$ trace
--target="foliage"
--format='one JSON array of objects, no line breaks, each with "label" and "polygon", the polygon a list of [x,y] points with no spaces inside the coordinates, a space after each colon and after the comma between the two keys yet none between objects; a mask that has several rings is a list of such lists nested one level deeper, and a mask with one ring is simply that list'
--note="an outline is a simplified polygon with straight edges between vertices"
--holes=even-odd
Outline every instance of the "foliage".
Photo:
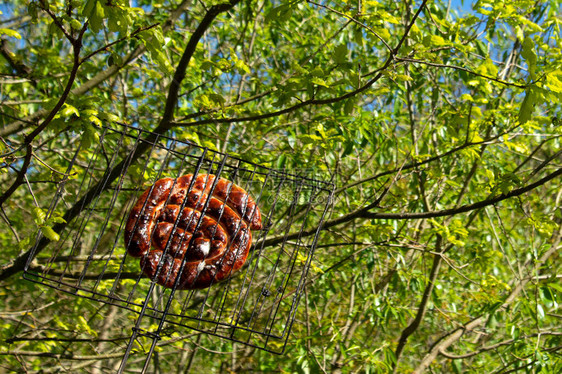
[{"label": "foliage", "polygon": [[[45,214],[60,182],[85,177],[67,168],[74,148],[80,143],[79,163],[91,160],[103,126],[118,126],[123,123],[165,133],[266,166],[321,176],[337,183],[335,202],[323,231],[285,355],[281,357],[190,331],[170,332],[158,345],[153,363],[159,372],[178,370],[221,372],[425,372],[562,372],[560,319],[562,218],[560,180],[562,172],[562,17],[560,1],[509,0],[500,2],[393,1],[215,1],[33,0],[2,5],[0,75],[1,276],[2,284],[1,371],[112,372],[119,364],[133,321],[126,310],[59,293],[21,279],[22,256],[32,245],[39,230],[51,240],[60,240],[55,228],[64,223],[63,212],[47,219]],[[140,339],[133,353],[141,356],[151,342]],[[190,39],[201,29],[203,35],[189,55]]]}]

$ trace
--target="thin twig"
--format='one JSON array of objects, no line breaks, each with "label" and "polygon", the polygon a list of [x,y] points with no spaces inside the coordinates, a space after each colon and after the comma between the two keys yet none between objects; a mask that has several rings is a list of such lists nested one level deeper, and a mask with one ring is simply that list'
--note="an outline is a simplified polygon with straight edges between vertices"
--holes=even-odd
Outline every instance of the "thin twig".
[{"label": "thin twig", "polygon": [[80,64],[82,64],[92,57],[99,53],[103,51],[105,51],[110,47],[120,42],[124,41],[133,37],[143,31],[145,31],[161,25],[158,23],[144,27],[140,27],[132,32],[132,33],[126,36],[122,37],[99,48],[90,53],[81,59]]},{"label": "thin twig", "polygon": [[414,319],[402,332],[395,350],[395,355],[396,359],[393,363],[393,372],[396,372],[401,356],[409,337],[417,330],[425,314],[427,305],[431,296],[440,267],[442,259],[441,252],[442,239],[441,235],[437,235],[436,239],[435,250],[438,253],[434,255],[432,266],[424,292],[421,301],[418,306],[418,310]]},{"label": "thin twig", "polygon": [[449,68],[466,72],[472,75],[484,78],[490,80],[494,81],[503,85],[520,88],[523,89],[527,88],[527,85],[524,85],[505,81],[498,78],[489,76],[475,72],[467,68],[455,65],[445,64],[436,63],[422,60],[404,57],[396,57],[396,60],[399,61],[413,63],[422,64],[435,67],[444,68]]},{"label": "thin twig", "polygon": [[346,14],[326,5],[322,4],[316,2],[311,0],[307,0],[308,3],[325,9],[333,13],[341,16],[346,18],[360,26],[364,28],[370,32],[374,35],[381,41],[391,54],[394,52],[392,48],[377,32],[367,25],[361,22],[354,17],[362,15],[359,13],[354,16],[351,16]]},{"label": "thin twig", "polygon": [[439,351],[439,354],[447,358],[452,359],[464,359],[472,357],[480,354],[487,351],[494,350],[500,347],[505,345],[509,345],[519,340],[524,340],[526,339],[543,335],[554,336],[562,336],[562,332],[547,331],[540,332],[521,336],[516,339],[509,339],[492,345],[486,346],[474,351],[465,354],[459,355],[455,355],[450,353],[443,349]]}]

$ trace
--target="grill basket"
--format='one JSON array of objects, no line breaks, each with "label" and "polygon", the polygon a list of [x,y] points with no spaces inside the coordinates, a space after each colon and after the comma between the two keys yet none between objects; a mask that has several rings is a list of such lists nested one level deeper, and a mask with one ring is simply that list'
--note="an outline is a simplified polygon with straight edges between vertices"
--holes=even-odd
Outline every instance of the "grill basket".
[{"label": "grill basket", "polygon": [[[79,146],[67,163],[66,179],[60,183],[49,208],[48,217],[62,216],[66,223],[57,223],[54,228],[60,235],[60,241],[52,242],[39,235],[24,273],[26,279],[72,294],[127,309],[137,316],[122,364],[122,370],[137,336],[150,336],[153,340],[147,363],[157,342],[167,329],[188,328],[276,353],[284,351],[323,221],[331,204],[334,188],[333,184],[311,178],[309,171],[293,173],[271,169],[184,141],[123,125],[104,127],[94,151],[85,156]],[[122,233],[130,210],[141,194],[157,180],[166,177],[178,177],[186,174],[213,174],[229,180],[245,189],[256,201],[262,213],[263,230],[253,232],[253,244],[244,267],[229,279],[203,290],[178,290],[165,288],[153,282],[142,274],[138,259],[127,255]]]}]

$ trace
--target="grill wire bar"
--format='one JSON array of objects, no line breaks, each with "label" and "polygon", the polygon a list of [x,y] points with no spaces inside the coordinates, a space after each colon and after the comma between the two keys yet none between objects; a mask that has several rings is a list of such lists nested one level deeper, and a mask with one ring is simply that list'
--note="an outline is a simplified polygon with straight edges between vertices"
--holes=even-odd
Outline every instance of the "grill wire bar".
[{"label": "grill wire bar", "polygon": [[[142,335],[153,339],[142,372],[148,369],[150,358],[161,338],[180,326],[281,355],[285,350],[322,226],[333,199],[334,184],[315,179],[311,170],[298,170],[293,173],[269,168],[175,138],[146,131],[127,125],[103,126],[99,143],[87,153],[78,146],[68,161],[66,178],[53,193],[47,217],[62,216],[65,221],[52,227],[61,235],[59,242],[51,242],[39,234],[24,272],[25,279],[68,293],[119,307],[137,316],[119,371],[123,371],[136,340]],[[253,197],[261,211],[263,228],[252,232],[253,244],[245,264],[236,274],[224,281],[199,290],[178,290],[179,276],[172,288],[165,288],[143,275],[137,259],[127,254],[123,233],[129,212],[141,194],[158,180],[167,177],[176,178],[187,174],[212,174],[230,181],[241,187]],[[174,222],[172,232],[177,228],[179,218]],[[218,178],[211,185],[211,192],[215,188]],[[200,216],[196,226],[202,225]]]}]

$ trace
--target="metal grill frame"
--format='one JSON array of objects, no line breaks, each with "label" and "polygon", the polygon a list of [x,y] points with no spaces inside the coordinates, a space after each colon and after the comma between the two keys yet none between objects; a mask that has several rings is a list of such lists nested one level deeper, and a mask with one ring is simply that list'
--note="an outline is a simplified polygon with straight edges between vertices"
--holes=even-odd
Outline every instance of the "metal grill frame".
[{"label": "metal grill frame", "polygon": [[[121,367],[122,372],[135,339],[140,335],[151,337],[154,341],[146,359],[145,370],[156,344],[163,334],[165,323],[181,326],[279,354],[284,352],[324,219],[332,203],[335,184],[298,174],[269,168],[191,143],[126,125],[103,126],[99,143],[87,164],[79,166],[80,150],[78,146],[65,175],[78,174],[77,180],[61,182],[48,210],[48,217],[54,215],[60,203],[69,204],[69,196],[74,198],[64,218],[68,222],[54,226],[62,238],[57,242],[50,242],[39,233],[24,271],[25,279],[71,294],[124,308],[138,315]],[[182,291],[166,289],[143,277],[137,259],[129,259],[122,239],[125,221],[132,206],[147,187],[163,177],[178,177],[185,174],[213,174],[233,181],[252,195],[261,209],[264,229],[256,233],[245,265],[234,277],[203,290]],[[47,254],[41,267],[32,266],[32,259],[41,254]],[[222,314],[232,306],[231,293],[238,294],[230,319]],[[158,329],[151,331],[146,327],[146,320],[158,322]],[[213,320],[210,310],[217,297],[219,306]],[[127,284],[133,288],[124,299],[122,289]],[[179,313],[177,291],[184,300]],[[113,233],[116,222],[120,222],[114,239],[108,237]],[[200,308],[196,315],[187,314],[198,304]],[[250,314],[246,306],[253,301],[254,306]],[[82,242],[91,243],[91,248],[82,248]],[[95,170],[104,175],[97,180]],[[98,214],[103,222],[93,222]],[[156,170],[155,175],[145,176],[151,170]],[[272,237],[269,232],[277,231],[281,233]],[[264,324],[261,318],[263,314],[268,314]],[[110,288],[103,282],[114,281]],[[264,269],[269,271],[266,277],[262,276]],[[79,189],[70,195],[71,188]],[[136,272],[130,263],[136,263]],[[63,267],[56,264],[66,261]],[[212,306],[205,310],[210,301]],[[96,265],[105,261],[102,267]]]}]

